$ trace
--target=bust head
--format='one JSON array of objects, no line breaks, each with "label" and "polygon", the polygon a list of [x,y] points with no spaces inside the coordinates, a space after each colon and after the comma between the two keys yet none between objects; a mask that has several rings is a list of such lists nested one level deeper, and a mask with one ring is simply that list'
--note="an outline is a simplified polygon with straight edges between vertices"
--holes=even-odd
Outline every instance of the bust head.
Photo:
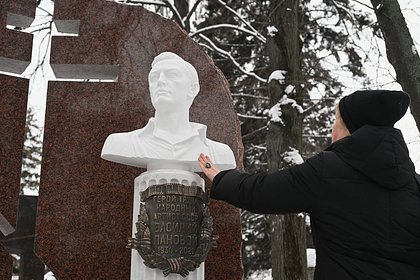
[{"label": "bust head", "polygon": [[210,155],[219,168],[226,169],[236,168],[236,163],[233,153],[227,145],[206,138],[206,126],[189,121],[189,109],[195,97],[199,91],[199,85],[198,74],[193,66],[174,53],[164,52],[155,57],[148,77],[151,101],[156,110],[154,118],[150,119],[148,124],[143,128],[128,132],[116,133],[109,135],[102,150],[102,158],[115,162],[138,167],[146,167],[150,170],[155,169],[176,169],[193,171],[197,172],[201,170],[196,160],[201,152]]},{"label": "bust head", "polygon": [[199,81],[197,72],[193,66],[174,53],[168,52],[163,52],[154,58],[151,70],[148,77],[149,83],[149,88],[152,104],[156,110],[162,111],[178,109],[189,109],[195,97],[199,91]]}]

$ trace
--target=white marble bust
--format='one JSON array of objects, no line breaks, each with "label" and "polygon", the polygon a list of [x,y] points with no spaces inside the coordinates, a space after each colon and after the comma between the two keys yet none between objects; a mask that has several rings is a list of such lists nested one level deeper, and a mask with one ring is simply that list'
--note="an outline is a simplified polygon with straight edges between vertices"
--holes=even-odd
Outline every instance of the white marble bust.
[{"label": "white marble bust", "polygon": [[176,54],[169,52],[164,52],[155,57],[148,77],[150,96],[155,112],[154,118],[150,118],[146,126],[140,129],[129,132],[110,134],[106,140],[102,150],[102,158],[110,161],[133,166],[145,168],[149,170],[170,168],[187,170],[196,172],[201,171],[197,162],[200,152],[209,155],[214,163],[221,169],[229,169],[237,167],[232,150],[225,144],[206,139],[206,126],[198,123],[189,122],[189,109],[195,97],[199,91],[199,80],[195,68]]}]

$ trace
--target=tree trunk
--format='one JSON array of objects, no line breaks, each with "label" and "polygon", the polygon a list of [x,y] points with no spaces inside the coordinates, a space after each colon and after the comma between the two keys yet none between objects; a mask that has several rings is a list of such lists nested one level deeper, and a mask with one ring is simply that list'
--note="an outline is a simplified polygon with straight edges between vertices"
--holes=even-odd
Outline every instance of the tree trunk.
[{"label": "tree trunk", "polygon": [[416,49],[397,0],[371,0],[376,15],[385,40],[387,56],[389,61],[393,66],[397,75],[397,80],[401,85],[404,91],[410,95],[411,99],[411,111],[418,127],[420,124],[420,58]]},{"label": "tree trunk", "polygon": [[[267,49],[270,59],[270,70],[287,70],[285,84],[280,84],[276,79],[270,82],[270,105],[273,106],[278,103],[284,94],[287,85],[295,85],[295,93],[289,94],[289,98],[295,99],[298,104],[302,104],[303,96],[303,90],[301,86],[301,45],[299,37],[299,1],[293,0],[276,0],[271,2],[271,11],[270,18],[271,24],[278,29],[278,34],[268,40]],[[272,225],[271,244],[272,271],[273,280],[307,280],[306,241],[305,224],[303,219],[294,214],[288,215],[271,216]],[[302,116],[293,106],[282,106],[282,123],[270,121],[267,139],[267,155],[269,171],[275,171],[287,167],[282,160],[283,155],[291,146],[300,150],[302,141]]]}]

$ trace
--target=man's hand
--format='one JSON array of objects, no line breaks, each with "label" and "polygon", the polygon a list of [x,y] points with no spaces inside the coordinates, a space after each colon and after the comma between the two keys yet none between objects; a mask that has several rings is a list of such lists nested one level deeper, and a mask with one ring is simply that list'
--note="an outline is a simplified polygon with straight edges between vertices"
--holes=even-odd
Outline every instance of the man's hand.
[{"label": "man's hand", "polygon": [[201,153],[198,159],[200,168],[201,168],[204,174],[208,177],[210,181],[213,181],[214,178],[220,171],[213,163],[208,156],[207,156],[202,153]]}]

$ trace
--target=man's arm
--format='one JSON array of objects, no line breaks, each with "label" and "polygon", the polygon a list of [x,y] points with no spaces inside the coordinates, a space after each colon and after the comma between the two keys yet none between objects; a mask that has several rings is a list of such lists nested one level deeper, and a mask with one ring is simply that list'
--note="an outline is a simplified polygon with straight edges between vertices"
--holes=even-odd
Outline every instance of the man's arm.
[{"label": "man's arm", "polygon": [[323,160],[322,153],[299,165],[269,174],[265,173],[252,175],[234,170],[223,171],[217,174],[213,181],[211,193],[211,198],[223,200],[237,207],[257,213],[272,214],[283,214],[287,213],[312,212],[316,207],[316,203],[322,184],[322,174]]}]

